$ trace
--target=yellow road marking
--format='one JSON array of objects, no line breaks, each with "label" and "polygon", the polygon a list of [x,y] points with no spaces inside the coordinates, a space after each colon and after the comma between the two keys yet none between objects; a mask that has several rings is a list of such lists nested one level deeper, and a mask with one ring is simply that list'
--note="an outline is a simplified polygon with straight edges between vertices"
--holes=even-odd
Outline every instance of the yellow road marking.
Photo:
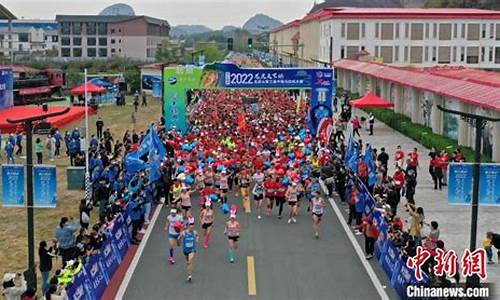
[{"label": "yellow road marking", "polygon": [[254,257],[252,256],[248,256],[247,259],[247,263],[248,283],[248,292],[249,296],[255,296],[256,294],[256,285],[255,268]]}]

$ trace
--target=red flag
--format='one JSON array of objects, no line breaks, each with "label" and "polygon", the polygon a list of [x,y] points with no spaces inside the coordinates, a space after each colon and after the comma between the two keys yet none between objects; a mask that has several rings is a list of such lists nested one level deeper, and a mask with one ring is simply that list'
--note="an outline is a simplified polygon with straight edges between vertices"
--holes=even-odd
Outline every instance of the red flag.
[{"label": "red flag", "polygon": [[245,115],[243,112],[240,112],[238,118],[238,129],[241,134],[244,134],[246,132],[247,128],[246,120]]}]

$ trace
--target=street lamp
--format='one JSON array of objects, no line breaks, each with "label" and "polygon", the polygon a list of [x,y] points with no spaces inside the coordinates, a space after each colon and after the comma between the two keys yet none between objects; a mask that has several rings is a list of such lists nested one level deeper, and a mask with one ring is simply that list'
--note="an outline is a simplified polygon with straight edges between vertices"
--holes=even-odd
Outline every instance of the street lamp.
[{"label": "street lamp", "polygon": [[33,195],[33,147],[32,145],[33,123],[51,117],[53,117],[65,114],[69,112],[70,108],[68,107],[62,111],[33,116],[27,118],[11,120],[7,118],[7,122],[11,124],[24,123],[24,126],[26,134],[26,147],[27,157],[26,161],[27,183],[27,216],[28,250],[28,273],[30,278],[27,278],[30,286],[36,288],[35,258],[34,224]]},{"label": "street lamp", "polygon": [[[482,131],[488,121],[492,122],[496,122],[500,121],[500,118],[493,118],[447,109],[437,104],[438,109],[444,112],[461,116],[461,118],[475,128],[475,153],[473,169],[473,186],[472,203],[471,222],[470,245],[470,252],[474,251],[476,248],[477,225],[478,217],[479,191],[479,183],[480,175],[479,177],[480,165],[481,143]],[[478,285],[480,281],[478,276],[470,276],[466,278],[467,285],[471,286],[474,285]]]}]

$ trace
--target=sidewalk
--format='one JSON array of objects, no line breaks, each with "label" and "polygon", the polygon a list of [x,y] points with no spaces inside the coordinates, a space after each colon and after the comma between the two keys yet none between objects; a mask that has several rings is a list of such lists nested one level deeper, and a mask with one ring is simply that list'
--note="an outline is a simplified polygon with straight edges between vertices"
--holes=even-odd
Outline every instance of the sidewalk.
[{"label": "sidewalk", "polygon": [[[434,185],[428,171],[429,160],[428,149],[377,120],[374,127],[374,135],[370,137],[366,130],[360,130],[363,144],[370,143],[375,149],[385,148],[390,157],[388,175],[392,175],[395,171],[394,160],[394,154],[397,145],[400,145],[407,155],[414,147],[418,148],[420,166],[417,179],[418,183],[415,196],[416,205],[424,208],[426,222],[438,221],[440,230],[440,239],[444,241],[446,249],[452,249],[456,251],[460,261],[463,254],[464,249],[469,247],[470,239],[471,206],[452,206],[447,203],[447,187],[443,187],[442,191],[434,190]],[[479,211],[476,247],[482,247],[482,242],[487,231],[500,232],[500,207],[480,207]],[[500,267],[495,252],[494,259],[496,264],[487,266],[488,282],[500,283]],[[403,197],[398,208],[398,214],[409,221],[409,217],[404,207],[405,200]],[[494,295],[489,295],[493,299],[500,299],[500,286],[496,285]],[[364,111],[354,110],[352,115],[367,116]],[[427,227],[423,233],[428,234]]]}]

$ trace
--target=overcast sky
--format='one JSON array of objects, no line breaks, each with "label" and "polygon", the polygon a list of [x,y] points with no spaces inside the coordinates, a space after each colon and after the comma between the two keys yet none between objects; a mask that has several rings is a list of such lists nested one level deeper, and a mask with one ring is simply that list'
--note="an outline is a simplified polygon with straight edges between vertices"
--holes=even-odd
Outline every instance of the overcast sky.
[{"label": "overcast sky", "polygon": [[312,7],[314,0],[126,0],[122,1],[102,0],[2,0],[2,4],[14,13],[18,18],[53,19],[56,14],[97,14],[105,7],[118,2],[122,2],[131,5],[138,15],[145,15],[167,19],[172,25],[187,24],[202,24],[217,30],[226,25],[242,26],[245,21],[257,13],[263,13],[284,22],[304,16]]}]

